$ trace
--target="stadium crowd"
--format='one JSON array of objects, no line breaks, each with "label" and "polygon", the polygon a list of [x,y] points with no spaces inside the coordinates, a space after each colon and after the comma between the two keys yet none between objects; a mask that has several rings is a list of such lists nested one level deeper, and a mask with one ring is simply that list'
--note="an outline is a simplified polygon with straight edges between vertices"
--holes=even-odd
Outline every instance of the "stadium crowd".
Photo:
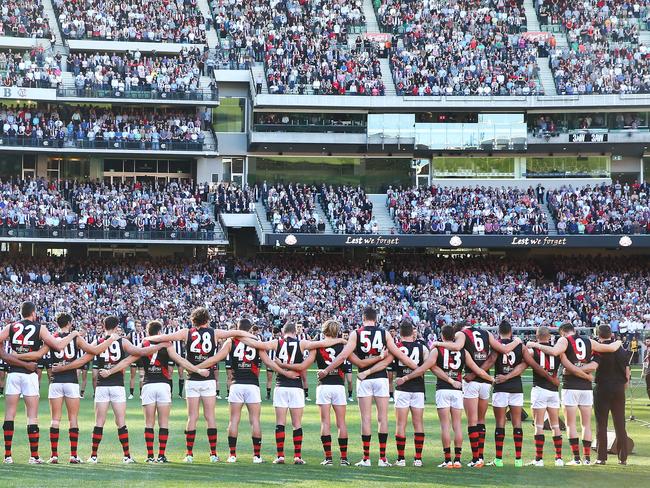
[{"label": "stadium crowd", "polygon": [[361,187],[322,185],[320,194],[321,198],[321,204],[327,215],[335,231],[339,233],[352,234],[369,234],[378,232],[378,224],[372,215],[372,203],[366,193]]},{"label": "stadium crowd", "polygon": [[60,55],[52,56],[52,53],[47,53],[43,47],[37,47],[30,50],[22,51],[15,51],[11,49],[0,52],[0,86],[14,86],[30,88],[54,88],[60,85],[62,81],[61,68],[61,59]]},{"label": "stadium crowd", "polygon": [[324,320],[331,318],[338,320],[348,329],[360,323],[360,312],[365,305],[374,305],[384,326],[396,325],[403,317],[410,317],[426,338],[431,339],[443,325],[463,320],[494,326],[506,317],[515,326],[557,325],[568,321],[577,326],[608,324],[616,331],[650,329],[650,270],[647,265],[624,258],[586,261],[578,258],[559,258],[552,264],[556,274],[547,278],[536,261],[502,261],[496,258],[440,259],[429,256],[392,256],[384,261],[352,261],[334,256],[299,256],[293,255],[264,256],[254,259],[180,259],[50,258],[4,257],[0,265],[0,320],[15,320],[15,303],[31,298],[39,308],[42,322],[53,326],[55,314],[64,311],[71,313],[77,324],[91,335],[105,315],[116,314],[127,331],[137,323],[160,318],[166,325],[188,326],[189,313],[195,306],[207,306],[213,318],[212,327],[226,328],[240,317],[251,317],[265,337],[270,337],[273,328],[287,321],[303,322],[306,330],[314,336]]},{"label": "stadium crowd", "polygon": [[198,48],[183,48],[178,55],[159,55],[155,53],[148,54],[137,51],[118,54],[78,52],[70,54],[67,59],[68,70],[75,76],[75,88],[80,89],[91,88],[124,92],[140,90],[150,91],[154,90],[162,92],[195,92],[200,86],[200,78],[204,70],[206,58],[203,51]]},{"label": "stadium crowd", "polygon": [[320,230],[324,230],[324,223],[320,221],[320,217],[316,210],[318,190],[314,185],[293,184],[278,184],[268,187],[264,185],[261,193],[262,201],[266,209],[267,220],[271,222],[275,232],[293,232],[314,233]]},{"label": "stadium crowd", "polygon": [[66,144],[78,144],[91,145],[96,142],[120,143],[125,142],[156,150],[161,148],[161,144],[169,142],[181,142],[202,145],[205,139],[202,129],[203,122],[197,113],[160,109],[152,110],[140,108],[118,107],[106,108],[90,106],[57,106],[56,108],[0,105],[0,134],[6,138],[5,144],[12,145],[48,140],[62,148]]},{"label": "stadium crowd", "polygon": [[389,187],[387,194],[387,204],[391,216],[402,233],[465,234],[545,234],[549,231],[545,213],[537,199],[533,187],[524,191],[516,188],[474,187],[440,187],[434,185],[430,187],[402,189]]},{"label": "stadium crowd", "polygon": [[145,2],[130,0],[119,2],[112,0],[53,0],[53,5],[57,13],[63,36],[70,39],[94,39],[120,41],[137,41],[205,44],[206,23],[195,0],[152,0]]},{"label": "stadium crowd", "polygon": [[491,0],[480,4],[474,4],[466,0],[455,0],[446,3],[430,0],[404,3],[382,0],[377,12],[379,23],[386,30],[403,34],[403,48],[396,48],[391,57],[393,75],[398,95],[529,95],[541,93],[541,87],[537,82],[538,67],[536,59],[538,50],[537,43],[528,41],[520,32],[526,21],[522,2],[515,0],[507,2]]},{"label": "stadium crowd", "polygon": [[210,192],[210,199],[214,204],[216,213],[255,213],[255,204],[258,199],[258,187],[251,187],[242,188],[232,185],[220,184],[214,186]]},{"label": "stadium crowd", "polygon": [[206,193],[200,193],[200,188],[181,183],[172,182],[167,185],[156,184],[151,185],[140,182],[111,184],[69,181],[49,182],[45,180],[25,180],[0,183],[0,216],[2,228],[21,229],[131,230],[135,231],[170,230],[185,232],[209,231],[214,229],[214,211],[204,200]]},{"label": "stadium crowd", "polygon": [[26,37],[29,38],[50,38],[50,33],[48,19],[45,13],[42,0],[4,0],[0,6],[0,36]]},{"label": "stadium crowd", "polygon": [[575,188],[568,186],[549,192],[548,199],[549,206],[557,222],[558,234],[644,234],[650,232],[650,205],[648,199],[648,189],[646,183],[622,184],[618,181],[611,185],[605,184]]}]

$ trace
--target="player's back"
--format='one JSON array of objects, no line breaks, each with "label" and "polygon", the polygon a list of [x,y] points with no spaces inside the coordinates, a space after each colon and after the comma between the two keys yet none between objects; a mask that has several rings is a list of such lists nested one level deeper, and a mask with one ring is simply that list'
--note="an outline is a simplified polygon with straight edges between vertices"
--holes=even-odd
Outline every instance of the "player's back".
[{"label": "player's back", "polygon": [[[38,351],[43,345],[40,335],[41,324],[25,319],[23,319],[12,324],[10,328],[8,340],[12,351],[17,354],[29,353]],[[28,374],[32,372],[22,367],[9,365],[9,372],[14,372]]]},{"label": "player's back", "polygon": [[[284,337],[286,338],[279,339],[276,350],[276,358],[286,364],[298,364],[302,363],[304,357],[300,346],[300,342],[297,338],[291,337]],[[279,387],[291,387],[302,388],[302,382],[301,378],[289,378],[283,375],[277,375],[276,384]]]},{"label": "player's back", "polygon": [[[381,356],[382,351],[386,348],[387,342],[387,331],[375,325],[373,326],[363,326],[357,330],[357,341],[355,353],[359,359],[364,359]],[[387,378],[387,370],[383,370],[372,374],[366,379]],[[363,372],[371,367],[359,368],[359,372]]]},{"label": "player's back", "polygon": [[[593,357],[591,342],[588,338],[576,334],[567,336],[566,337],[568,344],[565,353],[568,360],[575,366],[579,367],[592,361]],[[563,388],[567,389],[582,390],[592,390],[592,382],[566,373],[563,376]]]},{"label": "player's back", "polygon": [[[195,366],[215,355],[218,347],[214,329],[206,325],[199,327],[193,327],[188,330],[185,347],[186,351],[186,359]],[[189,379],[196,381],[206,381],[214,378],[205,378],[196,373],[190,373]]]},{"label": "player's back", "polygon": [[[50,364],[52,367],[57,366],[65,366],[73,362],[84,353],[77,345],[78,338],[74,338],[65,348],[60,351],[51,350]],[[58,373],[52,373],[51,383],[78,383],[78,377],[76,368]],[[69,332],[62,333],[54,333],[54,337],[63,339],[69,335]]]},{"label": "player's back", "polygon": [[[119,337],[116,341],[112,342],[106,350],[97,356],[97,369],[110,369],[121,361],[127,357],[123,344],[123,339]],[[102,378],[100,374],[97,379],[97,386],[124,386],[124,372],[120,370],[120,372],[113,374],[106,378]],[[98,341],[100,344],[109,338],[105,337]]]},{"label": "player's back", "polygon": [[[326,368],[334,361],[344,348],[344,344],[336,344],[327,348],[321,348],[317,350],[316,362],[319,369],[322,370]],[[343,385],[345,376],[344,365],[342,364],[335,370],[331,371],[328,375],[323,378],[319,379],[318,383],[324,385]]]},{"label": "player's back", "polygon": [[[521,344],[518,344],[513,351],[506,354],[498,353],[495,365],[495,369],[496,375],[505,375],[509,374],[524,361],[523,354],[523,348]],[[521,378],[521,374],[502,383],[495,384],[494,388],[494,392],[523,393],[523,386]],[[514,340],[510,338],[506,339],[500,339],[500,342],[505,345],[510,343]]]},{"label": "player's back", "polygon": [[[399,349],[419,366],[424,363],[427,348],[425,343],[418,339],[414,341],[402,341],[397,344]],[[410,392],[424,392],[425,388],[424,374],[396,387],[396,390]],[[413,371],[396,358],[393,364],[393,369],[398,379]]]},{"label": "player's back", "polygon": [[259,376],[261,360],[257,349],[247,345],[239,339],[233,338],[228,358],[232,372],[232,380],[233,384],[250,384],[259,386]]}]

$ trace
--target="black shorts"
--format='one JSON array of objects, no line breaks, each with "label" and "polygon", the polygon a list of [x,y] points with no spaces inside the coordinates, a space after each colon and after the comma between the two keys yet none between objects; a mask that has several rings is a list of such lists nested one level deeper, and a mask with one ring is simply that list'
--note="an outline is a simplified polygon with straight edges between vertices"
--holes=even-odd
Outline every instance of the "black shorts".
[{"label": "black shorts", "polygon": [[349,364],[344,364],[341,368],[345,374],[351,374],[352,372],[352,365],[351,363]]},{"label": "black shorts", "polygon": [[87,371],[90,369],[90,361],[89,361],[79,368],[80,370]]},{"label": "black shorts", "polygon": [[5,362],[0,362],[0,371],[8,371],[8,364],[4,363]]}]

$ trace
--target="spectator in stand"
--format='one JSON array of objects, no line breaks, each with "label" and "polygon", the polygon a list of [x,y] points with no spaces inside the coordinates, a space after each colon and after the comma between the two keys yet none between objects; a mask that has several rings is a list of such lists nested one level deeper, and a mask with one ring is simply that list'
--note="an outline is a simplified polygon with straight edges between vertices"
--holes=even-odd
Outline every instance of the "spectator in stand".
[{"label": "spectator in stand", "polygon": [[95,39],[119,41],[135,41],[203,44],[206,40],[206,24],[195,0],[151,0],[144,2],[137,0],[124,0],[120,2],[116,0],[53,0],[53,5],[58,15],[63,36],[69,39]]},{"label": "spectator in stand", "polygon": [[313,233],[324,230],[324,224],[321,220],[316,210],[316,201],[317,191],[316,187],[299,184],[290,184],[286,185],[278,184],[269,188],[267,192],[263,193],[263,200],[267,213],[267,218],[273,225],[273,230],[278,233],[289,232]]},{"label": "spectator in stand", "polygon": [[0,26],[0,36],[22,37],[29,38],[49,38],[51,34],[47,17],[45,13],[42,0],[3,0],[0,6],[0,13],[1,17]]},{"label": "spectator in stand", "polygon": [[214,204],[216,213],[255,213],[255,204],[257,200],[257,187],[251,188],[247,186],[245,188],[241,188],[232,184],[219,184],[212,187],[210,191],[210,197]]},{"label": "spectator in stand", "polygon": [[322,205],[325,210],[331,224],[335,231],[339,233],[350,234],[368,234],[377,232],[376,221],[372,221],[372,203],[362,188],[358,187],[342,186],[336,187],[323,185],[320,192]]},{"label": "spectator in stand", "polygon": [[570,186],[565,186],[549,192],[549,206],[554,217],[557,221],[558,233],[575,234],[645,234],[650,232],[650,204],[648,198],[648,188],[646,183],[622,184],[618,181],[611,185],[603,184],[592,187],[588,185],[584,187],[574,189]]},{"label": "spectator in stand", "polygon": [[15,51],[11,49],[0,52],[0,82],[2,86],[14,86],[30,88],[55,88],[62,83],[61,67],[60,64],[61,59],[60,55],[53,56],[45,51],[44,47],[37,47],[27,51]]},{"label": "spectator in stand", "polygon": [[524,191],[516,188],[468,187],[440,187],[434,185],[430,187],[402,189],[389,187],[387,194],[387,206],[401,233],[430,234],[477,234],[481,235],[500,234],[506,235],[523,234],[548,234],[548,226],[545,213],[536,198],[535,189],[531,187]]}]

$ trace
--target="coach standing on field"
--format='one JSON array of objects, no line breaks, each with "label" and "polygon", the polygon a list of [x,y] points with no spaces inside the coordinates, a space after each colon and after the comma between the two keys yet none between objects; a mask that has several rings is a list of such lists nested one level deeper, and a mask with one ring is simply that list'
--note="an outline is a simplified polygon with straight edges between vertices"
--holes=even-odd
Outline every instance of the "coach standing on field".
[{"label": "coach standing on field", "polygon": [[[596,374],[595,383],[594,406],[597,425],[597,435],[598,455],[597,466],[606,464],[608,447],[607,436],[607,429],[610,410],[611,412],[617,441],[619,464],[625,465],[627,458],[627,435],[625,425],[625,391],[630,380],[629,353],[621,347],[614,353],[597,353],[595,359],[599,364]],[[602,325],[598,328],[599,342],[604,343],[609,343],[613,342],[611,327],[607,325]]]}]

